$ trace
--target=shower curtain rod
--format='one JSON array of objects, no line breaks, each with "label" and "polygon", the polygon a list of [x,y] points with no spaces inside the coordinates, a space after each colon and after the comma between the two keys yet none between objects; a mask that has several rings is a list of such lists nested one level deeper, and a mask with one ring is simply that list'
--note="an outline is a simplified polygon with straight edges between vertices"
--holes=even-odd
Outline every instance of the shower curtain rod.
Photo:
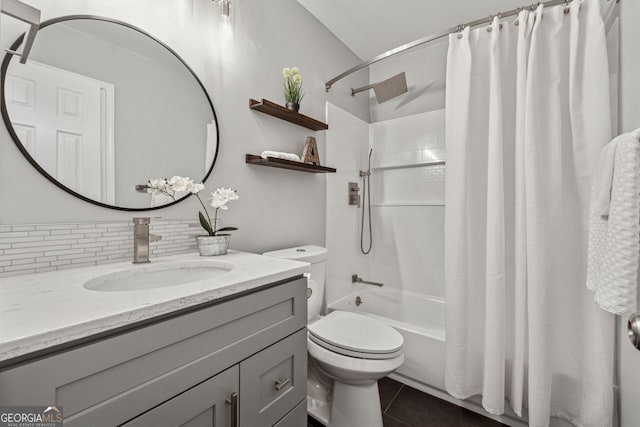
[{"label": "shower curtain rod", "polygon": [[[535,3],[529,6],[521,7],[473,21],[453,27],[436,34],[427,36],[401,46],[388,51],[372,58],[342,73],[325,83],[326,92],[329,92],[333,84],[351,74],[382,60],[413,48],[448,36],[449,34],[462,31],[465,27],[473,27],[485,24],[490,24],[495,17],[504,18],[518,15],[521,11],[526,10],[534,11],[541,5],[548,7],[564,4],[569,4],[570,0],[551,0],[545,2]],[[615,0],[618,4],[620,0]]]}]

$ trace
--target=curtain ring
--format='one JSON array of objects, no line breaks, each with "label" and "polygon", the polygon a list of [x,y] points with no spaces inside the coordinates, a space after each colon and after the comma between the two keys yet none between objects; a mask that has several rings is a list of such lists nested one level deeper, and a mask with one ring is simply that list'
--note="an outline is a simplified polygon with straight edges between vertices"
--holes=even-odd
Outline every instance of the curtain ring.
[{"label": "curtain ring", "polygon": [[492,32],[492,28],[491,25],[493,21],[494,15],[491,15],[491,13],[488,17],[488,25],[489,25],[486,29],[487,32]]},{"label": "curtain ring", "polygon": [[[501,19],[502,18],[502,14],[500,13],[495,14],[497,15],[489,15],[488,19],[489,23],[489,25],[487,28],[487,32],[491,32],[493,31],[492,26],[492,24],[495,18]],[[501,22],[499,25],[499,26],[500,31],[503,27],[503,25]]]},{"label": "curtain ring", "polygon": [[570,13],[569,0],[565,0],[565,8],[563,12],[566,15]]},{"label": "curtain ring", "polygon": [[[502,13],[500,12],[495,16],[500,20],[502,20]],[[503,25],[501,21],[499,24],[499,29],[501,30],[503,27]]]}]

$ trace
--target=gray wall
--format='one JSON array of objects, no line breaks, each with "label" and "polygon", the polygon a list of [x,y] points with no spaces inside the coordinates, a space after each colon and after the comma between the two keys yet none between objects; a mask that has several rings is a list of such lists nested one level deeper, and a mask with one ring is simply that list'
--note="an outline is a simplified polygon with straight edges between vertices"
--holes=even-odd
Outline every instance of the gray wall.
[{"label": "gray wall", "polygon": [[[213,98],[219,120],[221,144],[216,166],[207,183],[207,193],[221,186],[237,189],[240,197],[223,216],[223,223],[241,228],[232,239],[232,248],[258,252],[274,248],[305,243],[324,244],[325,192],[325,176],[246,165],[244,159],[246,153],[258,153],[267,149],[301,152],[305,139],[313,132],[249,110],[248,98],[266,98],[282,104],[282,67],[295,65],[301,68],[306,95],[300,112],[324,120],[326,100],[364,119],[369,120],[369,109],[366,100],[351,97],[347,87],[368,83],[368,70],[363,71],[336,86],[329,94],[325,93],[323,82],[359,62],[358,58],[294,0],[239,0],[234,3],[234,37],[226,42],[220,36],[216,5],[209,0],[140,0],[133,2],[126,0],[68,0],[62,1],[30,0],[29,3],[42,10],[44,20],[68,14],[94,14],[126,21],[152,34],[175,49],[196,72]],[[0,224],[107,220],[129,218],[135,214],[99,208],[74,198],[51,184],[31,167],[14,145],[5,128],[0,126],[0,181],[19,185],[3,185],[0,190]],[[198,206],[196,200],[188,200],[175,206],[149,213],[164,218],[196,218]],[[6,47],[24,30],[24,26],[2,16],[2,46]],[[324,133],[316,133],[322,160],[325,146]]]},{"label": "gray wall", "polygon": [[448,37],[429,45],[413,50],[373,65],[370,69],[371,81],[376,82],[382,81],[403,71],[406,73],[408,93],[378,105],[373,95],[370,99],[372,123],[441,109],[445,108],[445,101],[446,63],[448,47]]},{"label": "gray wall", "polygon": [[[640,40],[640,28],[638,24],[640,20],[640,2],[636,0],[621,0],[621,30],[622,34],[621,47],[621,125],[623,133],[640,127],[640,54],[638,48]],[[627,337],[627,316],[620,316],[620,347],[619,351],[621,410],[621,427],[634,427],[640,424],[640,353],[631,346]]]}]

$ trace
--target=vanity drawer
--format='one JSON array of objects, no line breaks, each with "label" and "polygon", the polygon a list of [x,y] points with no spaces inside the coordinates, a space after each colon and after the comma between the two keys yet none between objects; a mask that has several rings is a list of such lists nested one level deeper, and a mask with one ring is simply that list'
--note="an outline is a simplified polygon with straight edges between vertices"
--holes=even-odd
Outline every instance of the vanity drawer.
[{"label": "vanity drawer", "polygon": [[242,415],[240,421],[242,427],[268,426],[273,425],[284,416],[295,406],[306,398],[307,390],[307,334],[305,328],[247,359],[240,364],[240,406],[242,410]]},{"label": "vanity drawer", "polygon": [[296,279],[146,326],[16,367],[0,371],[0,405],[27,405],[44,402],[64,407],[65,427],[102,426],[118,425],[167,400],[251,356],[306,326],[306,279]]}]

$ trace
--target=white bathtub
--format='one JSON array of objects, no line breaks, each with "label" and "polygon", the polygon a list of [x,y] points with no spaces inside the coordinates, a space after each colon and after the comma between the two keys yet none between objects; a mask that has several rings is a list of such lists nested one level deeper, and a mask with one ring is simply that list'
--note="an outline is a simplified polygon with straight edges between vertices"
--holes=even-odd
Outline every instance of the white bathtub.
[{"label": "white bathtub", "polygon": [[[405,362],[396,372],[400,378],[405,377],[409,380],[418,382],[433,388],[444,389],[445,354],[445,304],[443,299],[432,297],[419,293],[388,288],[378,288],[368,287],[356,291],[337,301],[328,305],[327,311],[341,310],[364,314],[383,321],[398,330],[404,336],[404,346]],[[362,302],[359,306],[355,305],[357,296],[361,298]]]}]

